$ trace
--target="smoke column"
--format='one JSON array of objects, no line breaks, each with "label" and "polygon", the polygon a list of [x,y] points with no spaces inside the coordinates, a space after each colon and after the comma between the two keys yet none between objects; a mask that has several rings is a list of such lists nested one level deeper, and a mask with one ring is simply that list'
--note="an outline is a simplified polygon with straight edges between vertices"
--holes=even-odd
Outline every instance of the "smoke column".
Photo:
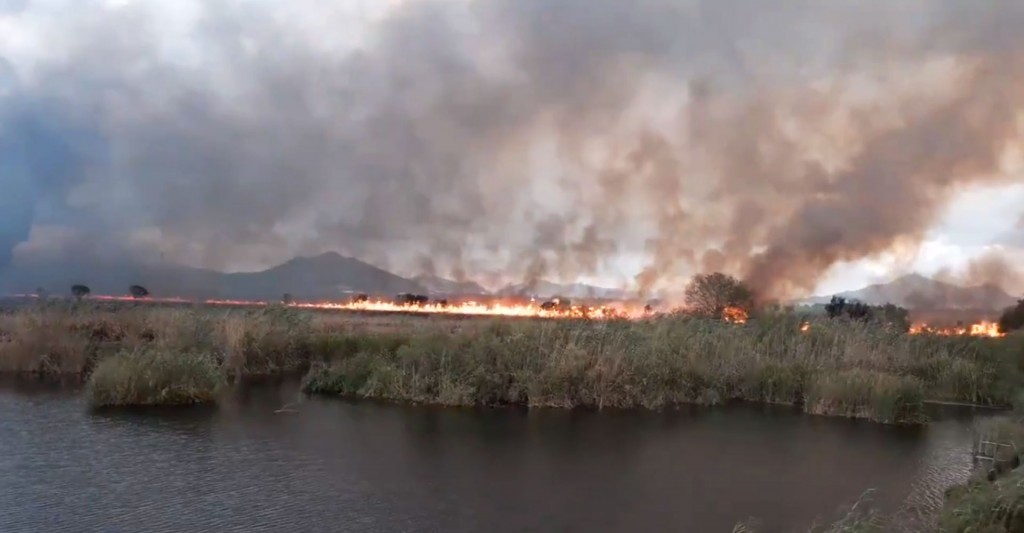
[{"label": "smoke column", "polygon": [[[964,186],[1019,181],[1006,171],[1006,151],[1020,146],[1020,112],[1024,98],[1024,3],[999,0],[965,7],[956,0],[917,2],[701,0],[469,0],[462,2],[407,0],[353,25],[353,12],[309,0],[237,4],[226,0],[111,3],[85,0],[52,10],[28,1],[0,13],[0,71],[0,214],[0,267],[31,234],[33,249],[44,249],[55,228],[74,232],[76,242],[130,256],[165,254],[172,260],[212,268],[279,262],[295,254],[335,249],[394,268],[464,278],[533,282],[614,273],[627,257],[641,266],[620,275],[641,293],[676,287],[696,271],[721,270],[743,277],[768,299],[806,293],[834,266],[919,242],[947,204]],[[45,49],[31,46],[33,35],[49,36]]]}]

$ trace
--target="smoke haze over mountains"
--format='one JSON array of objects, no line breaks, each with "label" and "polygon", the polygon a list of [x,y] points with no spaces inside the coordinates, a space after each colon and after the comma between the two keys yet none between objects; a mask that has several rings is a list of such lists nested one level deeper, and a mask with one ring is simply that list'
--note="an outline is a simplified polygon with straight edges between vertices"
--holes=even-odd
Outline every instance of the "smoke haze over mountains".
[{"label": "smoke haze over mountains", "polygon": [[[707,0],[473,0],[459,1],[407,0],[355,22],[354,10],[315,2],[29,0],[0,5],[0,215],[0,268],[15,257],[103,256],[168,260],[216,270],[245,265],[270,266],[296,255],[338,250],[396,271],[496,283],[565,280],[620,272],[625,257],[638,267],[622,274],[642,293],[677,286],[696,271],[722,270],[743,277],[768,298],[808,294],[833,266],[919,244],[947,204],[967,186],[1020,182],[1024,78],[1024,3],[998,0],[972,5],[953,0],[899,2]],[[980,263],[967,275],[1020,279],[1012,263],[997,257]]]}]

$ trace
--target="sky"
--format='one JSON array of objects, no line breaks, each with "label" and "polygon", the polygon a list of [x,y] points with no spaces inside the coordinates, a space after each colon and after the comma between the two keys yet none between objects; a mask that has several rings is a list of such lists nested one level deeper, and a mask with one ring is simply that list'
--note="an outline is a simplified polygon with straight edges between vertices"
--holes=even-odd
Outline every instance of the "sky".
[{"label": "sky", "polygon": [[[0,271],[5,265],[96,255],[235,271],[263,269],[293,257],[337,250],[407,275],[430,273],[492,285],[545,279],[631,288],[644,293],[679,288],[693,273],[723,269],[774,298],[836,292],[914,272],[979,283],[995,269],[1007,289],[1024,294],[1024,218],[1024,37],[1018,37],[1024,6],[998,0],[968,9],[955,0],[858,1],[648,0],[626,3],[609,0],[416,0],[320,2],[309,0],[0,0],[0,189]],[[996,262],[1013,269],[978,268]]]}]

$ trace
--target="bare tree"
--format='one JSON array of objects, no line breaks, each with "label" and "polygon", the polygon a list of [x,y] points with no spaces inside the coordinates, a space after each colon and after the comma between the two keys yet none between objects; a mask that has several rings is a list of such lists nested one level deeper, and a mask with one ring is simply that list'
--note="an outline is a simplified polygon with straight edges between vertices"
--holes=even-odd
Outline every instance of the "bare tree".
[{"label": "bare tree", "polygon": [[700,274],[694,277],[685,289],[685,299],[688,306],[693,312],[701,316],[720,318],[727,308],[733,307],[748,311],[753,308],[754,294],[744,283],[731,276],[719,272],[708,274]]}]

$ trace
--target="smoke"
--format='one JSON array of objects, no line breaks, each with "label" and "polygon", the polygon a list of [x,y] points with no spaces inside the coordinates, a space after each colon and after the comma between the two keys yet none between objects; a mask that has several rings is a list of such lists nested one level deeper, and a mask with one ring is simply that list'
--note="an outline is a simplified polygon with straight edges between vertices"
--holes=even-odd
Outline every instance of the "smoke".
[{"label": "smoke", "polygon": [[78,1],[61,10],[35,12],[31,2],[0,18],[55,37],[45,53],[21,48],[7,58],[14,81],[0,95],[0,187],[13,192],[0,200],[0,267],[33,226],[75,227],[77,242],[92,246],[121,241],[124,252],[213,268],[259,265],[332,249],[411,272],[531,284],[551,277],[565,280],[622,271],[623,258],[636,258],[635,288],[644,293],[677,287],[695,271],[720,270],[740,275],[769,299],[809,291],[834,264],[880,255],[899,243],[918,242],[962,186],[1004,181],[1003,152],[1020,134],[1016,118],[1024,99],[1024,6],[1009,1],[964,7],[953,0],[866,6],[853,0],[828,2],[731,0],[564,0],[408,1],[354,27],[352,13],[309,0],[279,4],[187,1],[108,6],[104,1]]}]

